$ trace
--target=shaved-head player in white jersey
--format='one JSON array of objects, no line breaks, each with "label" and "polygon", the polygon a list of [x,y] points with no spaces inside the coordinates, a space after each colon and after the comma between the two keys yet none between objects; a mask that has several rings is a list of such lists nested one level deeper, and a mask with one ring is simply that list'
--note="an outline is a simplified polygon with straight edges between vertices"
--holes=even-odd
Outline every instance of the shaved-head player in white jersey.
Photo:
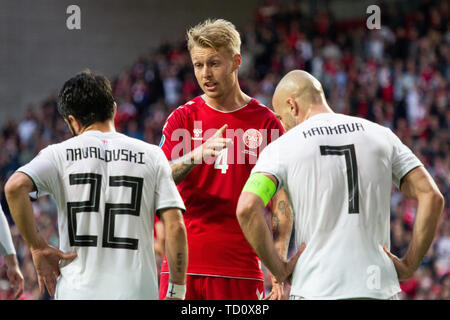
[{"label": "shaved-head player in white jersey", "polygon": [[[13,218],[30,249],[38,276],[41,293],[47,287],[49,293],[57,299],[158,299],[157,267],[154,254],[153,229],[155,212],[163,219],[166,233],[166,248],[170,272],[168,298],[184,299],[187,261],[186,233],[182,215],[185,207],[173,180],[169,164],[163,153],[158,147],[116,132],[114,126],[116,107],[109,82],[105,77],[85,71],[68,80],[60,91],[58,109],[75,137],[58,144],[51,145],[41,151],[39,155],[12,175],[5,187],[6,196]],[[28,193],[34,190],[40,195],[51,194],[55,200],[58,208],[59,250],[50,246],[37,229]]]},{"label": "shaved-head player in white jersey", "polygon": [[[443,198],[436,185],[421,163],[414,155],[389,129],[364,119],[334,113],[327,103],[320,82],[305,71],[296,70],[287,74],[279,83],[273,96],[273,107],[282,120],[288,132],[265,148],[260,156],[243,190],[237,208],[238,220],[247,239],[265,264],[280,282],[292,275],[291,299],[352,299],[357,298],[396,299],[400,290],[399,281],[411,277],[420,264],[434,237],[443,209]],[[297,264],[282,261],[275,251],[270,234],[262,213],[265,204],[280,187],[286,189],[294,214],[295,243],[301,248],[292,260]],[[412,239],[404,257],[398,258],[390,253],[390,198],[392,183],[406,196],[418,200],[418,204]]]}]

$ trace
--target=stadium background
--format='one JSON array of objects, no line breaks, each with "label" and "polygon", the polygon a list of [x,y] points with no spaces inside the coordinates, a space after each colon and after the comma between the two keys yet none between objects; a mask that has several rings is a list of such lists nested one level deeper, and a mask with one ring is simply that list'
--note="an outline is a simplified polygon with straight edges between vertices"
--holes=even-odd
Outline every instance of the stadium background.
[{"label": "stadium background", "polygon": [[[446,200],[444,217],[437,236],[419,269],[411,280],[402,283],[401,299],[450,299],[450,212],[449,208],[450,164],[450,117],[449,98],[450,61],[449,0],[386,1],[308,0],[217,2],[199,0],[183,1],[90,1],[24,0],[12,1],[0,0],[0,163],[0,183],[1,201],[9,221],[25,282],[25,291],[21,299],[48,299],[48,295],[40,296],[30,254],[12,221],[6,205],[3,190],[4,183],[16,168],[30,160],[46,145],[58,142],[71,136],[56,110],[55,95],[65,79],[86,68],[105,74],[111,79],[118,108],[116,123],[118,131],[158,145],[164,120],[175,107],[200,93],[194,77],[184,38],[185,29],[208,17],[222,17],[234,22],[242,36],[243,64],[239,74],[241,86],[244,91],[269,106],[275,85],[286,72],[298,68],[309,71],[321,81],[330,104],[336,111],[366,118],[391,128],[419,157],[436,180]],[[415,212],[415,202],[404,198],[394,189],[391,204],[391,235],[392,251],[401,257],[410,239]],[[55,206],[50,198],[43,198],[33,204],[36,217],[41,231],[54,246],[58,244]],[[76,3],[81,9],[81,30],[66,29],[66,7]],[[381,30],[366,29],[366,7],[376,3],[381,9]],[[0,299],[6,299],[6,273],[3,266],[0,270]],[[266,290],[270,291],[270,281],[266,281]]]}]

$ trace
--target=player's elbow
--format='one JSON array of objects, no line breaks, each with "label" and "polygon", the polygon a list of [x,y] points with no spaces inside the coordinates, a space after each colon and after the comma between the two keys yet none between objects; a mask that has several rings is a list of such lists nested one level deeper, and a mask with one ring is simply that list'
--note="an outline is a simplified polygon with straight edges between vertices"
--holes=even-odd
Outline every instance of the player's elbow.
[{"label": "player's elbow", "polygon": [[445,204],[445,200],[443,195],[442,194],[439,190],[434,190],[434,191],[431,196],[433,202],[437,212],[440,217],[442,215]]},{"label": "player's elbow", "polygon": [[245,195],[247,194],[241,194],[240,198],[239,199],[236,211],[237,220],[241,226],[250,220],[253,213],[256,210],[254,201],[252,201]]},{"label": "player's elbow", "polygon": [[166,237],[169,241],[170,239],[171,238],[181,238],[186,237],[186,230],[183,218],[181,212],[178,212],[176,216],[171,219],[167,221],[167,219],[164,227],[166,231]]},{"label": "player's elbow", "polygon": [[170,224],[166,233],[166,245],[168,246],[166,250],[170,253],[171,252],[173,252],[174,248],[178,248],[183,250],[187,250],[187,233],[185,225],[183,221],[178,221]]},{"label": "player's elbow", "polygon": [[169,234],[173,236],[173,237],[180,238],[186,237],[186,230],[185,225],[183,221],[177,221],[170,224],[169,229],[170,230]]},{"label": "player's elbow", "polygon": [[441,192],[436,188],[432,188],[431,190],[420,195],[418,198],[419,203],[423,202],[424,206],[425,204],[429,207],[430,217],[431,218],[432,218],[436,221],[440,220],[441,217],[443,212],[445,201],[443,196]]}]

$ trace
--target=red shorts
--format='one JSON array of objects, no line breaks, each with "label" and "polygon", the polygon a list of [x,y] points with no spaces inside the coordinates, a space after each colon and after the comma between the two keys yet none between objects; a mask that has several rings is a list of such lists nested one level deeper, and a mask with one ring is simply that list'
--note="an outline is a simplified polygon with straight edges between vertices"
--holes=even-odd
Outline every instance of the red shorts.
[{"label": "red shorts", "polygon": [[[264,298],[264,282],[260,280],[229,278],[210,276],[186,275],[186,300],[260,300]],[[161,273],[160,280],[159,295],[159,299],[162,300],[166,297],[169,278],[169,273]]]}]

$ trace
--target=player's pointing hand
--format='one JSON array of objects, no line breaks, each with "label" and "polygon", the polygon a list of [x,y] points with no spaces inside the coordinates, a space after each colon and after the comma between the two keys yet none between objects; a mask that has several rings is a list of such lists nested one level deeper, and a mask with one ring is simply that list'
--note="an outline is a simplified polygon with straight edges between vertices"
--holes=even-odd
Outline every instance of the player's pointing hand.
[{"label": "player's pointing hand", "polygon": [[227,138],[223,138],[223,134],[229,125],[225,124],[212,136],[204,143],[193,151],[193,157],[194,163],[201,163],[203,159],[205,162],[207,158],[212,157],[218,156],[223,149],[227,148],[232,145],[232,139]]}]

